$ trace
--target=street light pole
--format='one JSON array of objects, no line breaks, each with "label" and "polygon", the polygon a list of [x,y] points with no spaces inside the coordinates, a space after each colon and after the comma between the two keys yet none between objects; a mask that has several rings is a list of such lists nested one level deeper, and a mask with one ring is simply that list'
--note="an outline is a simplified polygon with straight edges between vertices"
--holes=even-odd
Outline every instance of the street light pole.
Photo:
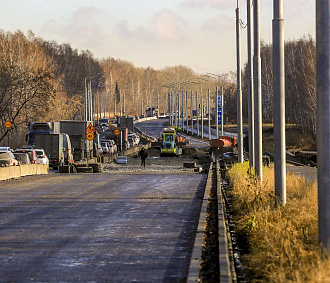
[{"label": "street light pole", "polygon": [[189,119],[188,112],[188,92],[186,89],[186,105],[185,103],[186,107],[186,126],[187,128],[186,132],[188,133],[189,121],[188,117]]},{"label": "street light pole", "polygon": [[199,123],[198,118],[199,120],[198,109],[198,91],[196,91],[196,113],[197,127],[197,138],[199,135]]},{"label": "street light pole", "polygon": [[209,140],[211,140],[211,125],[210,110],[210,89],[208,89],[208,130]]},{"label": "street light pole", "polygon": [[253,79],[253,65],[252,42],[252,14],[251,12],[252,0],[247,0],[247,31],[248,53],[248,110],[249,132],[249,167],[254,167],[255,153],[255,147],[254,136],[255,132],[254,127],[254,102]]},{"label": "street light pole", "polygon": [[216,116],[215,114],[216,118],[216,138],[219,139],[219,133],[218,130],[219,132],[218,118],[219,120],[218,115],[218,85],[216,88]]},{"label": "street light pole", "polygon": [[193,92],[191,89],[191,95],[190,93],[191,101],[191,134],[193,137]]},{"label": "street light pole", "polygon": [[274,110],[274,160],[275,182],[275,195],[280,204],[285,205],[286,203],[286,164],[285,119],[285,81],[284,58],[284,20],[282,19],[283,9],[283,4],[282,0],[274,0],[274,9],[273,32],[273,70]]},{"label": "street light pole", "polygon": [[253,8],[254,14],[254,68],[254,89],[255,127],[255,167],[256,175],[262,184],[263,179],[262,156],[262,105],[261,82],[261,69],[260,46],[260,0],[254,0],[254,4]]},{"label": "street light pole", "polygon": [[324,1],[316,0],[316,77],[317,109],[317,141],[318,185],[318,216],[319,240],[321,247],[325,247],[330,255],[330,207],[329,203],[330,197],[330,152],[329,148],[330,142],[330,61],[330,27],[330,20],[329,18],[330,4],[329,0]]},{"label": "street light pole", "polygon": [[244,159],[243,154],[243,125],[242,118],[243,120],[242,113],[242,100],[241,79],[241,67],[240,46],[240,13],[238,5],[237,4],[236,15],[236,32],[237,54],[237,128],[238,150],[238,163],[243,163]]}]

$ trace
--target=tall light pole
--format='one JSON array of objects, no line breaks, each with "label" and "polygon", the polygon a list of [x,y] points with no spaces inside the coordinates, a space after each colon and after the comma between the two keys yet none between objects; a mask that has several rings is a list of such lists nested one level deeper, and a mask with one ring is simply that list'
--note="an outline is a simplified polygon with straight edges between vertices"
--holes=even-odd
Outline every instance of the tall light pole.
[{"label": "tall light pole", "polygon": [[316,0],[316,82],[317,104],[317,139],[318,185],[318,210],[319,240],[321,247],[325,247],[330,255],[330,52],[329,54],[330,46],[330,0]]},{"label": "tall light pole", "polygon": [[[215,78],[217,79],[216,96],[216,137],[218,140],[219,136],[219,132],[218,134],[219,126],[219,111],[218,113],[219,107],[219,89],[218,87],[219,83],[219,79],[222,77],[219,75],[211,73],[207,73],[206,77],[207,76],[214,79]],[[224,115],[224,102],[223,91],[223,87],[221,84],[220,92],[221,110],[221,134],[223,137],[224,133],[223,129],[224,123],[223,119]]]},{"label": "tall light pole", "polygon": [[218,97],[218,85],[216,88],[216,95],[215,99],[216,103],[216,116],[215,114],[216,118],[215,120],[216,122],[216,139],[219,139],[219,130],[218,119],[219,121],[218,112],[219,105],[218,102],[219,104]]},{"label": "tall light pole", "polygon": [[[202,83],[200,83],[201,91],[201,134],[202,140],[204,136],[203,137],[204,133],[204,130],[203,126],[204,128],[203,118],[204,114],[203,101]],[[197,79],[207,81],[209,80],[203,78],[197,77],[195,78]]]},{"label": "tall light pole", "polygon": [[211,140],[211,125],[210,110],[210,89],[208,89],[208,132],[209,140]]},{"label": "tall light pole", "polygon": [[282,19],[283,11],[283,4],[282,0],[274,0],[274,9],[273,32],[273,68],[274,112],[274,160],[275,182],[275,195],[280,204],[285,205],[286,203],[286,151],[285,128],[285,79],[284,56],[284,20]]},{"label": "tall light pole", "polygon": [[90,76],[85,78],[85,90],[84,109],[84,119],[87,121],[92,121],[93,119],[93,104],[92,89],[92,85],[91,83],[93,78],[101,76],[100,75],[100,73],[96,73],[98,74],[92,75]]},{"label": "tall light pole", "polygon": [[254,96],[255,132],[255,169],[256,175],[261,183],[263,181],[262,154],[262,110],[261,75],[261,69],[260,46],[260,0],[254,0],[254,4],[253,8],[254,14],[254,69],[253,67],[254,75]]},{"label": "tall light pole", "polygon": [[253,79],[253,63],[252,44],[253,40],[252,39],[252,11],[251,13],[252,0],[247,0],[247,32],[248,54],[248,110],[249,132],[249,166],[254,168],[255,152],[255,145],[254,138],[255,132],[254,127],[254,102]]},{"label": "tall light pole", "polygon": [[241,78],[241,65],[240,44],[240,30],[241,26],[240,19],[240,13],[238,5],[238,1],[237,0],[236,17],[236,33],[237,55],[237,128],[238,150],[238,163],[243,163],[244,159],[243,152],[243,124],[242,119],[243,121],[242,112],[242,99]]}]

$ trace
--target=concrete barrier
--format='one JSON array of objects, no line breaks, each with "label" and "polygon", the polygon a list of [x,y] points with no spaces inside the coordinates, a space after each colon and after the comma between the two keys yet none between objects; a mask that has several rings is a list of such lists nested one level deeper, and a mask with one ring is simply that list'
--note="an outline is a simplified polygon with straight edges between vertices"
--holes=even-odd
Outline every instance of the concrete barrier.
[{"label": "concrete barrier", "polygon": [[48,165],[40,164],[23,164],[25,165],[16,166],[4,167],[0,167],[0,180],[6,180],[14,178],[19,178],[23,176],[34,175],[43,175],[48,174],[49,167]]}]

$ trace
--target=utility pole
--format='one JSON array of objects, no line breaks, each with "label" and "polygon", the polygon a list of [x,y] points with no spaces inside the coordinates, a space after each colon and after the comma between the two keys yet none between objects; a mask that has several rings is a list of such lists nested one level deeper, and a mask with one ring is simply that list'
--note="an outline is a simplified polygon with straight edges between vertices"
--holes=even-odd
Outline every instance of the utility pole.
[{"label": "utility pole", "polygon": [[186,125],[187,129],[186,132],[188,133],[189,122],[188,107],[188,92],[186,89],[186,105],[185,103],[186,109]]},{"label": "utility pole", "polygon": [[241,67],[240,46],[240,13],[238,5],[238,0],[237,0],[236,17],[236,32],[237,54],[237,128],[238,150],[238,163],[243,163],[244,159],[243,154],[243,138],[242,107],[242,100],[241,79]]},{"label": "utility pole", "polygon": [[89,121],[93,121],[94,112],[93,111],[93,102],[92,87],[91,80],[89,83],[89,100],[88,98],[89,102]]},{"label": "utility pole", "polygon": [[221,104],[221,136],[224,136],[224,99],[223,90],[223,86],[222,84],[220,88]]},{"label": "utility pole", "polygon": [[123,98],[123,114],[126,115],[126,100],[125,97],[126,99],[125,91],[124,89]]},{"label": "utility pole", "polygon": [[254,119],[255,123],[255,167],[256,175],[261,183],[263,181],[262,154],[262,105],[261,82],[261,69],[260,46],[260,0],[254,0],[254,4],[253,8],[254,14],[254,72],[254,105],[255,115]]},{"label": "utility pole", "polygon": [[248,111],[249,133],[249,167],[254,167],[255,153],[255,149],[254,134],[255,136],[254,127],[254,103],[253,80],[253,65],[252,42],[253,42],[252,35],[252,14],[251,12],[252,0],[247,0],[247,32],[248,54]]},{"label": "utility pole", "polygon": [[196,91],[196,115],[197,129],[197,138],[199,135],[199,122],[198,118],[199,120],[198,109],[198,91]]},{"label": "utility pole", "polygon": [[216,88],[216,97],[215,101],[216,105],[216,113],[215,117],[216,127],[216,138],[219,139],[219,127],[218,122],[219,118],[218,113],[219,115],[218,110],[218,106],[219,108],[218,101],[218,85]]},{"label": "utility pole", "polygon": [[121,89],[120,91],[120,117],[124,116],[123,115],[122,99]]},{"label": "utility pole", "polygon": [[172,106],[173,108],[172,103],[172,93],[171,91],[169,95],[170,110],[170,126],[172,126],[172,111],[173,113]]},{"label": "utility pole", "polygon": [[181,114],[182,124],[181,122],[182,126],[182,131],[184,127],[184,92],[182,89],[181,94],[181,110],[182,116]]},{"label": "utility pole", "polygon": [[191,134],[193,137],[193,94],[192,90],[190,95],[191,101]]},{"label": "utility pole", "polygon": [[157,90],[157,117],[159,120],[159,93]]},{"label": "utility pole", "polygon": [[174,93],[173,95],[174,109],[174,126],[178,125],[177,124],[177,94]]},{"label": "utility pole", "polygon": [[208,89],[208,130],[209,140],[211,140],[211,126],[210,111],[210,89]]},{"label": "utility pole", "polygon": [[87,80],[85,77],[85,90],[84,105],[84,119],[85,121],[89,120],[87,118],[87,113],[88,111],[87,112],[88,99],[88,95],[87,84]]},{"label": "utility pole", "polygon": [[285,77],[284,54],[284,20],[282,19],[283,11],[283,4],[282,0],[274,0],[274,9],[273,32],[273,93],[274,101],[274,160],[275,182],[275,195],[280,204],[285,205],[286,203],[286,150],[285,127]]},{"label": "utility pole", "polygon": [[202,89],[202,85],[201,87],[201,136],[202,140],[204,138],[203,135],[203,125],[204,127],[203,122],[203,113],[204,115],[203,110],[203,102]]},{"label": "utility pole", "polygon": [[330,0],[316,0],[316,77],[317,109],[317,128],[318,182],[318,214],[319,236],[320,246],[326,248],[330,255],[330,170],[330,102],[330,51],[330,20],[329,16],[330,12]]}]

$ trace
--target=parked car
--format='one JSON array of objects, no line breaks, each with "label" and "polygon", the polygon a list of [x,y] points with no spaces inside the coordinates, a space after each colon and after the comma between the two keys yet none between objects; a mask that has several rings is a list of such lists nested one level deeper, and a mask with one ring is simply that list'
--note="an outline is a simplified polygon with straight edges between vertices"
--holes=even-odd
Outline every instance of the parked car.
[{"label": "parked car", "polygon": [[45,151],[42,149],[35,149],[37,156],[38,161],[39,161],[38,163],[42,164],[49,165],[49,160],[47,156],[46,155]]},{"label": "parked car", "polygon": [[128,140],[130,147],[133,147],[135,144],[135,142],[133,138],[134,137],[128,136]]},{"label": "parked car", "polygon": [[101,142],[101,143],[103,154],[113,154],[113,148],[111,147],[110,146],[108,142],[104,141]]},{"label": "parked car", "polygon": [[26,153],[19,153],[15,152],[13,153],[15,157],[20,163],[21,164],[30,164],[31,162],[28,154]]},{"label": "parked car", "polygon": [[[106,142],[107,144],[108,149],[109,147],[109,153],[112,154],[117,152],[117,146],[114,141],[115,140],[101,139],[101,143],[102,143]],[[103,149],[103,146],[102,147]]]},{"label": "parked car", "polygon": [[0,166],[2,167],[13,166],[20,165],[18,160],[17,160],[12,152],[8,150],[1,150],[0,153]]},{"label": "parked car", "polygon": [[109,140],[109,143],[110,147],[114,148],[113,149],[113,153],[116,153],[118,149],[117,150],[117,146],[114,140]]},{"label": "parked car", "polygon": [[31,163],[35,164],[38,163],[39,163],[38,160],[36,150],[31,148],[24,148],[22,149],[18,149],[14,151],[17,153],[27,153],[29,156]]},{"label": "parked car", "polygon": [[0,151],[11,151],[13,150],[9,147],[0,147]]}]

